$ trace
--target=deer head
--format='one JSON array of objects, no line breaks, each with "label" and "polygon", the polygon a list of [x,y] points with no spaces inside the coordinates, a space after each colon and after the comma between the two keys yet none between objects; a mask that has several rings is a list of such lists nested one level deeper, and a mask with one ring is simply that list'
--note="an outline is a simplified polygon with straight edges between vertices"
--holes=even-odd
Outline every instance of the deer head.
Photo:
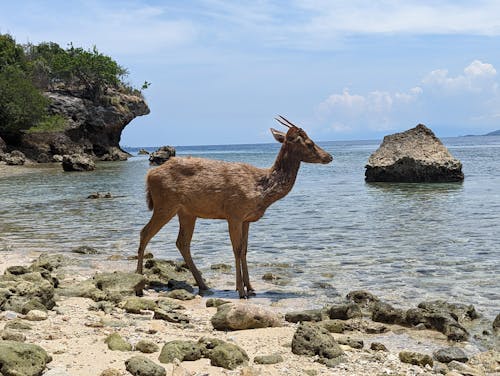
[{"label": "deer head", "polygon": [[313,140],[311,140],[304,130],[298,127],[280,115],[276,120],[281,124],[289,128],[286,134],[275,129],[271,128],[271,131],[275,139],[290,149],[290,152],[299,157],[300,161],[308,163],[319,163],[326,164],[331,162],[333,158],[330,154],[315,144]]}]

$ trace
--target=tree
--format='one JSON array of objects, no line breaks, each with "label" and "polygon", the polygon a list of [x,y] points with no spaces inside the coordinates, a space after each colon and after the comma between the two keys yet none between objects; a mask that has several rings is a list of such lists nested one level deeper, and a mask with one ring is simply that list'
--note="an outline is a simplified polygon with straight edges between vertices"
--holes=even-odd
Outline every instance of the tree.
[{"label": "tree", "polygon": [[43,119],[46,115],[46,111],[49,101],[34,86],[31,81],[21,69],[13,64],[8,66],[3,66],[0,70],[0,137],[7,138],[29,128]]}]

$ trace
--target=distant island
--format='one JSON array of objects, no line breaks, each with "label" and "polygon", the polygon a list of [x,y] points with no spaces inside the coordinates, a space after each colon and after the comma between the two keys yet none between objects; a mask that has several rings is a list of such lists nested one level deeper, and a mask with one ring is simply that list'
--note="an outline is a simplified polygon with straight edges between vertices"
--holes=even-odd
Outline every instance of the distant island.
[{"label": "distant island", "polygon": [[499,130],[493,131],[486,134],[483,136],[500,136],[500,128]]}]

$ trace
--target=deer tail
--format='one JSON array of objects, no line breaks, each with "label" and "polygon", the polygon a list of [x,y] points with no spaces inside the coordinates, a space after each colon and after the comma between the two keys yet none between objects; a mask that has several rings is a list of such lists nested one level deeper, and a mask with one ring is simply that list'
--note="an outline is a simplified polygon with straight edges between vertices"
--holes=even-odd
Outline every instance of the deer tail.
[{"label": "deer tail", "polygon": [[153,210],[154,206],[152,197],[149,185],[146,182],[146,200],[148,207],[149,210]]}]

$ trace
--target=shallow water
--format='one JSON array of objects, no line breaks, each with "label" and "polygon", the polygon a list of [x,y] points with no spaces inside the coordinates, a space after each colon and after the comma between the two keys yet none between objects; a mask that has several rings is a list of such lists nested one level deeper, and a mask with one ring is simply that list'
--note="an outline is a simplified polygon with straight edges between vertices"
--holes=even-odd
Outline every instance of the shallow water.
[{"label": "shallow water", "polygon": [[[331,165],[303,165],[294,188],[288,196],[271,206],[260,221],[251,225],[248,258],[251,277],[258,289],[259,296],[285,307],[317,307],[340,298],[353,289],[366,289],[401,307],[415,306],[420,300],[441,298],[473,305],[491,319],[500,311],[500,151],[500,137],[464,137],[443,140],[453,154],[462,161],[466,178],[464,183],[442,184],[365,184],[364,166],[369,156],[379,146],[377,141],[333,142],[320,144],[336,158]],[[150,217],[144,198],[144,176],[149,167],[146,157],[135,157],[126,162],[102,163],[92,173],[64,173],[59,166],[42,167],[31,173],[7,177],[0,175],[0,258],[2,249],[14,249],[21,252],[44,251],[67,252],[82,244],[105,250],[105,256],[122,253],[127,256],[135,254],[140,230]],[[222,273],[211,270],[210,265],[222,262],[233,264],[233,258],[225,221],[198,220],[192,245],[193,255],[196,263],[219,295],[234,294],[234,273]],[[278,151],[278,144],[195,147],[178,147],[178,155],[193,155],[235,161],[243,161],[263,167],[271,166]],[[174,218],[147,246],[158,257],[180,259],[175,243],[178,225]],[[113,193],[114,198],[91,200],[85,198],[94,191]],[[260,279],[268,271],[283,277],[274,284]]]}]

